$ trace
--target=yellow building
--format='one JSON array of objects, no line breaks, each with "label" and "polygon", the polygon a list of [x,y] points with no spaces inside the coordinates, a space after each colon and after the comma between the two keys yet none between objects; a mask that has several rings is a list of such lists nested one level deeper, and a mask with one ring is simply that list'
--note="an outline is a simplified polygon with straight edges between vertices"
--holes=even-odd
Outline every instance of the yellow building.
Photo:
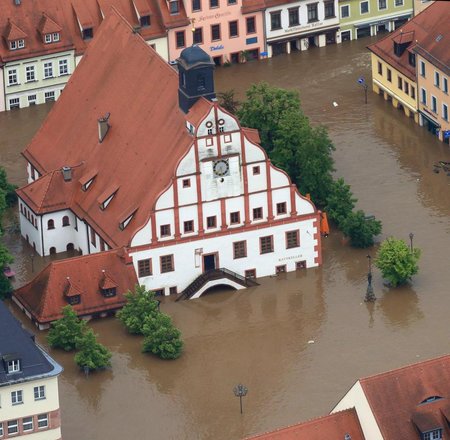
[{"label": "yellow building", "polygon": [[450,48],[448,41],[450,30],[449,22],[450,18],[450,2],[434,2],[428,7],[395,32],[368,47],[371,52],[372,72],[372,86],[375,93],[383,95],[385,100],[390,100],[395,108],[402,109],[407,117],[413,117],[416,122],[424,125],[431,131],[447,141],[450,136],[448,121],[448,79],[450,71]]}]

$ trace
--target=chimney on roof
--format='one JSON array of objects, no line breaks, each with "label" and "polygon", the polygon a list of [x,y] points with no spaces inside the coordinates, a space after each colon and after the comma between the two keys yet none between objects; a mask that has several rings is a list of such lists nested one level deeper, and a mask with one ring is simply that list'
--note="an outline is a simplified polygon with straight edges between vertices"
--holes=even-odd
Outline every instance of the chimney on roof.
[{"label": "chimney on roof", "polygon": [[65,166],[63,166],[62,169],[63,178],[65,182],[70,182],[72,179],[72,171],[71,167]]},{"label": "chimney on roof", "polygon": [[108,131],[110,127],[109,122],[110,113],[109,112],[103,117],[98,119],[98,132],[99,142],[102,143],[102,142],[106,136]]}]

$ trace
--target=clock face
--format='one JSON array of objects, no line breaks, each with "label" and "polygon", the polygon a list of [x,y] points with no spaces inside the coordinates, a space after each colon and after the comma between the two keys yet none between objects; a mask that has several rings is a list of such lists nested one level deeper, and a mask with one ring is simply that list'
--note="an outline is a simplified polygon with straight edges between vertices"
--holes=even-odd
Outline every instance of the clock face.
[{"label": "clock face", "polygon": [[221,177],[227,174],[228,174],[229,168],[229,164],[227,160],[219,160],[214,162],[213,167],[214,174],[219,177]]}]

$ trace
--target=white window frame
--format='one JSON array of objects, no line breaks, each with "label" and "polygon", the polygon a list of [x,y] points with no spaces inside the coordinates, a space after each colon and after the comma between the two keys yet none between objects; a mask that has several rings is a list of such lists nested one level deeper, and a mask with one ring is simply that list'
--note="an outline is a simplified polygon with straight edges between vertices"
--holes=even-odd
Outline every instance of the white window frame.
[{"label": "white window frame", "polygon": [[20,359],[15,359],[8,361],[7,366],[8,370],[8,374],[9,374],[21,371],[20,370]]},{"label": "white window frame", "polygon": [[20,108],[20,99],[19,97],[9,98],[9,107],[10,109],[15,108]]},{"label": "white window frame", "polygon": [[[8,435],[14,435],[19,433],[19,426],[17,418],[16,420],[11,420],[7,422],[7,431]],[[15,428],[15,430],[11,432],[10,431],[11,428]]]},{"label": "white window frame", "polygon": [[420,75],[425,78],[426,78],[426,66],[424,61],[422,60],[421,59],[419,63],[420,65]]},{"label": "white window frame", "polygon": [[45,44],[48,44],[52,42],[52,35],[50,34],[45,34],[44,36],[44,40]]},{"label": "white window frame", "polygon": [[24,48],[25,47],[25,43],[24,39],[20,39],[17,41],[17,45],[18,49]]},{"label": "white window frame", "polygon": [[52,33],[52,38],[53,42],[57,42],[60,41],[60,34],[59,32],[56,32]]},{"label": "white window frame", "polygon": [[[8,79],[8,86],[12,86],[20,84],[19,83],[19,77],[18,70],[14,68],[15,69],[10,69],[7,71]],[[14,81],[11,80],[14,79]]]},{"label": "white window frame", "polygon": [[16,405],[23,404],[23,390],[17,390],[15,391],[11,391],[11,401],[12,405]]},{"label": "white window frame", "polygon": [[377,0],[378,6],[378,11],[382,11],[387,10],[389,6],[388,5],[388,0],[385,0],[385,5],[387,5],[383,8],[380,8],[380,1],[382,0]]},{"label": "white window frame", "polygon": [[17,41],[15,40],[9,42],[9,46],[10,50],[17,50],[18,46]]},{"label": "white window frame", "polygon": [[434,72],[434,84],[439,90],[440,86],[440,76],[439,72],[435,71]]},{"label": "white window frame", "polygon": [[431,104],[430,108],[432,112],[437,113],[438,111],[438,105],[437,98],[433,95],[431,95],[431,97],[430,104]]},{"label": "white window frame", "polygon": [[[394,0],[394,7],[400,7],[404,6],[404,0]],[[397,3],[397,2],[402,2],[398,4]]]},{"label": "white window frame", "polygon": [[[24,417],[22,420],[22,427],[24,432],[32,431],[33,429],[33,417]],[[27,418],[29,421],[26,422]],[[28,426],[26,429],[26,425]]]},{"label": "white window frame", "polygon": [[443,86],[442,89],[445,94],[448,94],[448,81],[447,77],[444,77],[443,75],[442,82]]},{"label": "white window frame", "polygon": [[43,384],[42,386],[38,386],[34,387],[34,400],[42,400],[46,398],[45,387]]},{"label": "white window frame", "polygon": [[[359,7],[360,5],[360,15],[370,14],[370,4],[369,0],[365,0],[361,1]],[[362,13],[362,5],[363,3],[367,3],[367,12]]]},{"label": "white window frame", "polygon": [[[344,18],[350,18],[351,16],[351,11],[350,4],[346,4],[344,5],[340,5],[340,11],[341,19]],[[342,9],[345,7],[349,8],[348,9],[348,15],[344,17],[342,14]]]},{"label": "white window frame", "polygon": [[[26,77],[26,82],[31,82],[36,81],[36,70],[35,65],[29,65],[25,67]],[[31,73],[32,71],[32,75],[31,74],[29,79],[29,73]],[[32,78],[30,77],[32,76]],[[28,70],[29,69],[31,70]]]},{"label": "white window frame", "polygon": [[30,104],[34,103],[34,105],[37,101],[37,95],[35,94],[31,94],[33,95],[28,95],[27,98],[27,102]]},{"label": "white window frame", "polygon": [[[39,414],[37,417],[38,425],[38,429],[41,429],[48,428],[49,424],[48,423],[48,414]],[[41,426],[39,425],[44,421],[45,421],[45,425]]]},{"label": "white window frame", "polygon": [[[450,120],[448,118],[448,108],[447,104],[443,103],[442,106],[442,119],[446,121]],[[444,109],[445,107],[445,111]]]},{"label": "white window frame", "polygon": [[[43,63],[43,65],[44,79],[48,79],[53,78],[53,62],[51,61],[47,61]],[[48,74],[49,72],[49,76]]]},{"label": "white window frame", "polygon": [[[69,75],[69,60],[67,59],[62,59],[58,61],[58,64],[59,76],[62,76]],[[62,72],[62,67],[65,67],[65,72]]]},{"label": "white window frame", "polygon": [[426,89],[422,88],[421,87],[420,99],[422,104],[426,106],[427,104],[427,93]]},{"label": "white window frame", "polygon": [[56,99],[56,95],[54,90],[49,90],[51,91],[44,92],[44,101],[46,102],[51,101],[55,101]]}]

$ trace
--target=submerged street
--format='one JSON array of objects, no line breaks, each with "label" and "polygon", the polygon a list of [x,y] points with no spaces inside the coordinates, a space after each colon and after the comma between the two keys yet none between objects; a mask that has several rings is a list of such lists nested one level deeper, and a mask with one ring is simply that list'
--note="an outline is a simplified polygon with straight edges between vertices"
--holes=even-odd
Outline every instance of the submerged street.
[{"label": "submerged street", "polygon": [[[344,177],[358,200],[357,207],[383,221],[383,233],[378,242],[391,235],[409,241],[408,234],[414,232],[414,245],[422,249],[419,274],[414,277],[412,285],[396,289],[386,288],[378,270],[374,270],[373,285],[378,301],[367,305],[363,300],[367,284],[367,253],[375,257],[376,249],[356,250],[342,243],[342,234],[336,230],[323,240],[323,267],[261,279],[260,286],[240,291],[218,291],[196,300],[175,303],[171,298],[164,298],[161,310],[171,315],[182,332],[185,343],[185,352],[177,361],[164,361],[141,353],[142,338],[128,335],[118,321],[113,318],[89,322],[101,341],[113,352],[112,369],[85,377],[75,366],[72,353],[50,350],[51,355],[66,368],[60,379],[63,440],[90,439],[202,439],[231,440],[327,414],[359,377],[363,377],[450,352],[448,321],[450,273],[447,260],[450,247],[450,178],[445,172],[433,173],[433,163],[450,160],[448,148],[381,97],[369,91],[368,104],[364,104],[364,91],[356,82],[361,75],[370,83],[370,57],[365,48],[375,39],[365,39],[220,69],[216,73],[216,91],[235,89],[237,99],[243,99],[244,92],[253,82],[266,81],[273,85],[299,90],[304,111],[314,124],[325,124],[336,149],[334,153],[336,176]],[[25,162],[20,153],[38,129],[51,107],[43,105],[0,114],[0,160],[12,182],[21,185],[25,183]],[[9,233],[4,239],[15,255],[16,287],[27,281],[50,261],[33,255],[33,251],[18,234]],[[233,395],[233,387],[242,382],[249,390],[243,401],[243,416],[239,412],[239,400]],[[16,315],[31,329],[29,321],[11,305]],[[45,346],[45,332],[40,332],[37,339]]]}]

